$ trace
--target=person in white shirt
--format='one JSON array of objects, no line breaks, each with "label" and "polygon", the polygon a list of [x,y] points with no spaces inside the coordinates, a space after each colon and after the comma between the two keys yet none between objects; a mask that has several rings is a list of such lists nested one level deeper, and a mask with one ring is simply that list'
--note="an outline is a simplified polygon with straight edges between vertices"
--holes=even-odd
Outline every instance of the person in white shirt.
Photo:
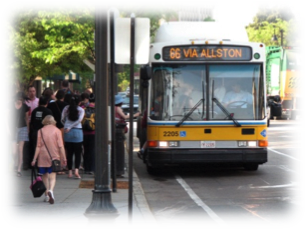
[{"label": "person in white shirt", "polygon": [[61,120],[64,125],[64,139],[67,156],[67,166],[69,171],[68,178],[72,178],[73,157],[74,155],[74,167],[75,169],[74,178],[80,179],[79,170],[81,163],[81,158],[83,143],[83,134],[81,121],[83,120],[84,114],[84,109],[79,106],[81,101],[80,96],[76,95],[72,95],[70,104],[65,107],[62,112]]},{"label": "person in white shirt", "polygon": [[38,107],[39,100],[40,99],[36,97],[36,90],[34,86],[29,86],[28,89],[28,100],[25,100],[25,103],[29,108],[30,106],[29,121],[31,120],[31,114],[34,109]]},{"label": "person in white shirt", "polygon": [[[252,104],[253,101],[252,96],[250,93],[243,90],[242,90],[240,85],[239,82],[235,82],[232,86],[232,91],[227,92],[224,97],[223,102],[226,105],[224,106],[229,106],[230,104],[234,104],[234,102],[238,102],[237,103],[235,106],[239,107],[244,108],[248,105],[246,104]],[[239,102],[241,103],[238,103]]]}]

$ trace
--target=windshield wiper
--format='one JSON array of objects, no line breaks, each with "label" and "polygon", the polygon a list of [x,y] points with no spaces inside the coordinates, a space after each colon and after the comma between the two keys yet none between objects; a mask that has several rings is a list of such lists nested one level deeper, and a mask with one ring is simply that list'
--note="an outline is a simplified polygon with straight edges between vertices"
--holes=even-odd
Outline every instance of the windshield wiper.
[{"label": "windshield wiper", "polygon": [[175,125],[177,127],[178,127],[192,114],[197,107],[201,105],[202,101],[204,104],[204,99],[200,99],[196,105],[195,103],[195,106],[185,115],[184,116],[180,122]]},{"label": "windshield wiper", "polygon": [[234,119],[233,115],[230,113],[228,111],[218,100],[217,98],[212,98],[213,102],[215,102],[219,108],[223,111],[223,113],[227,115],[227,118],[230,118],[238,128],[239,127],[242,125],[239,123],[238,123],[236,119]]}]

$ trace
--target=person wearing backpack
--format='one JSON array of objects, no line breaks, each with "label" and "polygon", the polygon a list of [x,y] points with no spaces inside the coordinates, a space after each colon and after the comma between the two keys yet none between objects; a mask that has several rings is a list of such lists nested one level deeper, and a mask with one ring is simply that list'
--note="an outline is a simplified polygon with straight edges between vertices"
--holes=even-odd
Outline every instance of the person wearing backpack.
[{"label": "person wearing backpack", "polygon": [[84,136],[83,140],[84,158],[83,156],[84,162],[83,160],[84,172],[86,174],[92,174],[93,176],[95,169],[95,117],[95,97],[93,93],[92,92],[89,96],[89,103],[86,107],[84,106],[83,105],[84,113],[84,117],[82,121],[83,136]]}]

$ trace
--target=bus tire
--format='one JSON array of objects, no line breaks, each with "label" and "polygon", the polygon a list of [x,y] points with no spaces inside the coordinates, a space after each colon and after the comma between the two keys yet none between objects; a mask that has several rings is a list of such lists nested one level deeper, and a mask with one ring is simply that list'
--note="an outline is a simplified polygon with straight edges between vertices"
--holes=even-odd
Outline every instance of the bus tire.
[{"label": "bus tire", "polygon": [[258,166],[258,164],[250,163],[244,165],[244,169],[248,171],[257,171],[258,169],[259,164]]}]

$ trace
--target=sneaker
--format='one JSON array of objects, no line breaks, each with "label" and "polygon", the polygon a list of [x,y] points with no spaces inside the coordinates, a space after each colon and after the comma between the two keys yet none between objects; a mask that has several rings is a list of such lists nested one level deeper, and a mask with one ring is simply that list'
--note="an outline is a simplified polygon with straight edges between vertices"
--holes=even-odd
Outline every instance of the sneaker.
[{"label": "sneaker", "polygon": [[54,196],[52,191],[50,189],[48,192],[49,199],[50,197],[49,202],[50,204],[54,204]]},{"label": "sneaker", "polygon": [[44,199],[44,202],[49,202],[50,198],[47,194]]}]

